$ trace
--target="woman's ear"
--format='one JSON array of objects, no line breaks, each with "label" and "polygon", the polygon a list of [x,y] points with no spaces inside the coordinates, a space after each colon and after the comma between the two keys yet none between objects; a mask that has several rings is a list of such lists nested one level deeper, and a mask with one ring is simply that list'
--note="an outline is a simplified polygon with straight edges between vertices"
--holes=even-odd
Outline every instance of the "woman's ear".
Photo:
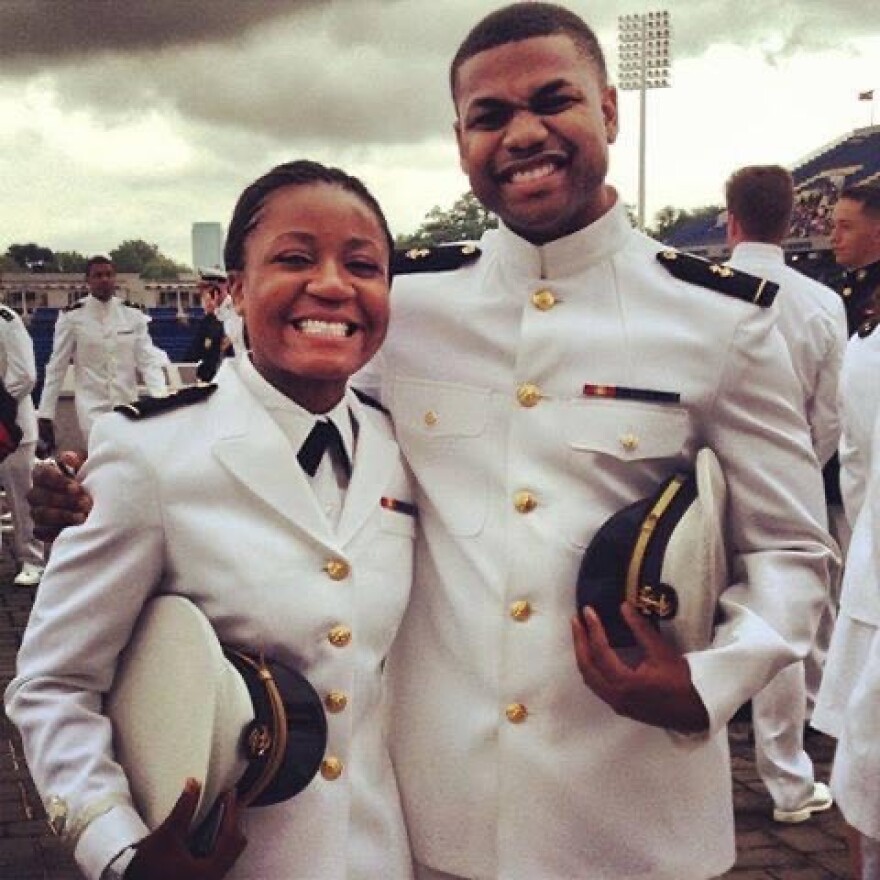
[{"label": "woman's ear", "polygon": [[244,272],[235,270],[228,273],[229,292],[232,298],[235,309],[240,316],[245,316]]}]

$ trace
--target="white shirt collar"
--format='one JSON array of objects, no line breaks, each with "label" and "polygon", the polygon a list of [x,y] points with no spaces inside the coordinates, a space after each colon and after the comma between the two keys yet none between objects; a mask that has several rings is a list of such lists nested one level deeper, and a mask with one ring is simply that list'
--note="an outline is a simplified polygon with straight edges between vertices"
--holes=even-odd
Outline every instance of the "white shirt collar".
[{"label": "white shirt collar", "polygon": [[317,415],[300,406],[278,390],[262,377],[255,368],[249,357],[238,359],[237,370],[242,381],[251,393],[258,399],[281,429],[295,450],[299,450],[318,420],[331,420],[339,431],[349,460],[353,463],[355,441],[353,423],[348,397],[352,393],[348,389],[342,400],[329,412]]},{"label": "white shirt collar", "polygon": [[731,258],[729,262],[734,266],[736,260],[741,258],[752,259],[756,259],[765,262],[769,262],[780,263],[784,262],[784,254],[783,249],[779,246],[767,243],[748,241],[744,241],[736,245],[731,254]]}]

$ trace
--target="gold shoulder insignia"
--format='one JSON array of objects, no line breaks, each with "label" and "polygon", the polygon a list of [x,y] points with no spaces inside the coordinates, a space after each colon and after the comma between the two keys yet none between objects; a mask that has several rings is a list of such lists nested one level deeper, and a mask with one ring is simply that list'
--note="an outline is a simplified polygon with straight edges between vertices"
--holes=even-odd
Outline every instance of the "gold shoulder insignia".
[{"label": "gold shoulder insignia", "polygon": [[674,250],[665,250],[657,253],[657,259],[675,278],[709,288],[733,297],[750,302],[762,307],[769,307],[773,302],[779,288],[775,283],[724,265],[712,262],[697,256]]},{"label": "gold shoulder insignia", "polygon": [[859,326],[857,331],[859,338],[866,338],[871,335],[877,326],[880,325],[880,315],[872,315],[864,320]]},{"label": "gold shoulder insignia", "polygon": [[214,383],[205,385],[186,387],[165,397],[147,397],[125,404],[114,407],[114,411],[122,414],[133,420],[139,420],[160,414],[172,411],[181,407],[203,402],[219,387]]},{"label": "gold shoulder insignia", "polygon": [[392,260],[392,270],[394,275],[449,271],[457,269],[476,261],[482,252],[474,243],[464,244],[444,244],[431,247],[419,247],[395,251]]}]

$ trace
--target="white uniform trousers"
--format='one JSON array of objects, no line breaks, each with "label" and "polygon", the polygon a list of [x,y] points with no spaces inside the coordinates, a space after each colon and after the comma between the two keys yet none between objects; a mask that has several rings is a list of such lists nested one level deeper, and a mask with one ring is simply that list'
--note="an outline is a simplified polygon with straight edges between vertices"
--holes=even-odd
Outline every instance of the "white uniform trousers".
[{"label": "white uniform trousers", "polygon": [[43,545],[33,537],[34,526],[26,496],[32,485],[32,471],[35,460],[35,441],[22,444],[0,464],[0,479],[5,489],[14,527],[13,556],[19,564],[28,563],[37,566],[44,566]]},{"label": "white uniform trousers", "polygon": [[803,662],[796,662],[783,669],[752,700],[752,716],[757,770],[777,809],[794,810],[811,797],[814,789],[814,773],[812,761],[803,748],[803,721],[806,709],[805,671]]}]

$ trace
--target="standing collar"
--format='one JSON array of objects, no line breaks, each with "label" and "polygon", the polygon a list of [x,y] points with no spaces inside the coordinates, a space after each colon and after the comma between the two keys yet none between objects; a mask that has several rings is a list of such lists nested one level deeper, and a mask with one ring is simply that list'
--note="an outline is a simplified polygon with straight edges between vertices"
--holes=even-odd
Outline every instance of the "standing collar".
[{"label": "standing collar", "polygon": [[492,236],[500,263],[504,266],[509,266],[517,273],[544,279],[562,278],[577,273],[605,260],[622,248],[633,232],[625,207],[614,191],[614,204],[604,215],[583,229],[564,237],[540,246],[533,245],[502,224],[486,236]]},{"label": "standing collar", "polygon": [[780,246],[767,243],[751,241],[743,241],[736,245],[732,252],[730,261],[733,265],[738,258],[757,259],[764,262],[784,263],[784,254],[783,250]]}]

